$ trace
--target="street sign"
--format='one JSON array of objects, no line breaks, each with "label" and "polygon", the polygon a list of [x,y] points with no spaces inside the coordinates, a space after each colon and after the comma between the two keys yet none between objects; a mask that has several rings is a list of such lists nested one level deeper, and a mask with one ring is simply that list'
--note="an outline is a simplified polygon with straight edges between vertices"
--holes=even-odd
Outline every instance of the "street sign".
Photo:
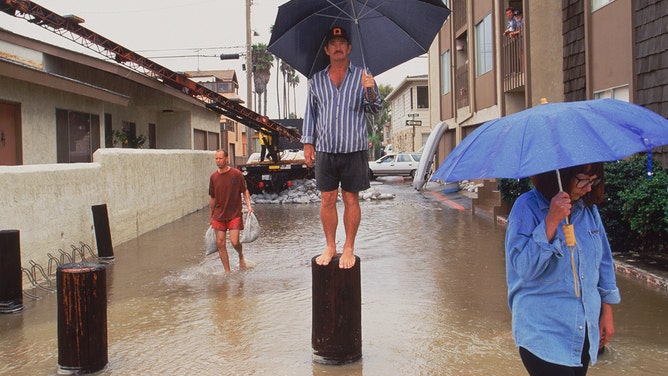
[{"label": "street sign", "polygon": [[407,114],[407,116],[412,118],[419,117],[419,114],[417,113],[409,113],[411,114]]},{"label": "street sign", "polygon": [[419,120],[406,120],[406,126],[421,126],[422,122]]}]

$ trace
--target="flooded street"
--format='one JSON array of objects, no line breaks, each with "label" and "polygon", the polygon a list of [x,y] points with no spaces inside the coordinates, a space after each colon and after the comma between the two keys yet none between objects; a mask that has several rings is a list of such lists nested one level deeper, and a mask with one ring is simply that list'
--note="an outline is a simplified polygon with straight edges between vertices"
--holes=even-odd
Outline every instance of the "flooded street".
[{"label": "flooded street", "polygon": [[[465,210],[457,210],[428,193],[416,193],[408,180],[388,178],[372,184],[382,192],[396,194],[396,199],[363,202],[356,254],[361,258],[362,309],[362,360],[342,366],[313,364],[311,344],[311,261],[325,246],[319,219],[319,204],[258,204],[254,207],[263,230],[258,240],[243,247],[251,268],[240,273],[236,253],[229,247],[233,274],[225,275],[217,254],[204,257],[203,236],[208,226],[208,210],[201,210],[132,241],[114,246],[116,261],[107,268],[108,306],[108,366],[99,375],[526,375],[513,342],[506,293],[503,242],[505,228]],[[668,375],[668,294],[618,274],[623,302],[615,308],[616,335],[588,375]],[[56,295],[37,292],[43,299],[36,302],[25,297],[23,313],[0,316],[0,375],[52,375],[57,373],[58,360]],[[465,206],[469,200],[453,193],[448,198]],[[339,246],[343,241],[343,225],[338,226]]]}]

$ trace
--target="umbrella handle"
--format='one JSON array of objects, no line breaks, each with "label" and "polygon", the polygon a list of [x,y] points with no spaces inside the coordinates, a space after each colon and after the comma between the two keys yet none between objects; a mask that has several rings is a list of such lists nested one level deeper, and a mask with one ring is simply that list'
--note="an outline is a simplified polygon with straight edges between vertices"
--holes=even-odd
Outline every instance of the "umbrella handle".
[{"label": "umbrella handle", "polygon": [[576,241],[574,232],[574,228],[573,224],[567,224],[562,226],[567,247],[573,247],[576,245]]},{"label": "umbrella handle", "polygon": [[[556,172],[558,183],[559,192],[563,192],[563,188],[559,169],[557,169]],[[566,222],[567,226],[569,224],[569,220],[567,216],[566,218]]]},{"label": "umbrella handle", "polygon": [[[570,224],[567,216],[566,219],[566,225],[562,226],[567,246],[572,247],[576,245],[576,241],[575,237],[573,224]],[[556,171],[558,183],[559,188],[560,192],[563,192],[563,188],[559,170],[557,169]]]}]

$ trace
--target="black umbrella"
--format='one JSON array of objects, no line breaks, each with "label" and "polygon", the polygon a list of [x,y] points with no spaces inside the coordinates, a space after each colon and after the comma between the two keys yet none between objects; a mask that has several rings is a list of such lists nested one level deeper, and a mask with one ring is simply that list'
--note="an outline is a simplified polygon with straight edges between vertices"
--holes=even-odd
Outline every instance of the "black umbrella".
[{"label": "black umbrella", "polygon": [[440,0],[292,0],[279,7],[268,48],[270,52],[279,57],[308,78],[328,65],[329,61],[323,50],[325,36],[328,30],[335,26],[345,28],[354,47],[350,59],[353,64],[367,68],[372,74],[377,75],[417,56],[426,53],[434,38],[451,12]]}]

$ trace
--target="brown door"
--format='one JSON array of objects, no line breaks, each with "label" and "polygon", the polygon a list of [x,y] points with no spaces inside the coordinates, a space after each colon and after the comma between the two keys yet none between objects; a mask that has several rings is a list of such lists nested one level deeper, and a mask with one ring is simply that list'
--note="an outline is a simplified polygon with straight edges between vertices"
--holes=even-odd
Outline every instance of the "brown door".
[{"label": "brown door", "polygon": [[20,130],[20,104],[16,104],[4,102],[0,102],[0,165],[22,165],[21,137]]}]

